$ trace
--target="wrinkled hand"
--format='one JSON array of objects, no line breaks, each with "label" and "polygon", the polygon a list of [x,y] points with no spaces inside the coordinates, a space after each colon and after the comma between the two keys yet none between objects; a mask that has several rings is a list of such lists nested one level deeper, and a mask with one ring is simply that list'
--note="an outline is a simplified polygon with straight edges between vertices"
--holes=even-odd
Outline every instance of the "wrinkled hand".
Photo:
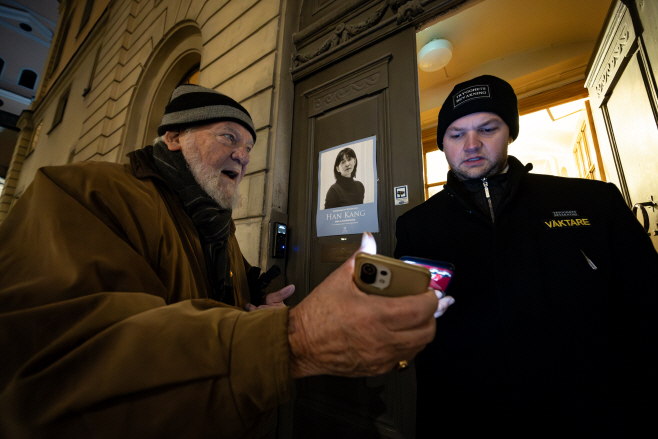
[{"label": "wrinkled hand", "polygon": [[[444,312],[451,303],[452,298],[446,297],[439,304],[434,289],[422,294],[395,298],[365,294],[358,289],[353,281],[355,254],[329,276],[289,313],[290,372],[293,378],[323,374],[353,377],[378,375],[389,371],[401,360],[410,360],[433,339],[435,331],[434,312]],[[364,234],[360,251],[373,251],[374,240],[370,234]]]},{"label": "wrinkled hand", "polygon": [[253,311],[258,309],[262,309],[276,307],[282,307],[286,306],[283,301],[293,294],[295,290],[295,286],[292,284],[287,286],[276,292],[268,294],[265,299],[265,303],[257,307],[250,303],[243,306],[246,311]]}]

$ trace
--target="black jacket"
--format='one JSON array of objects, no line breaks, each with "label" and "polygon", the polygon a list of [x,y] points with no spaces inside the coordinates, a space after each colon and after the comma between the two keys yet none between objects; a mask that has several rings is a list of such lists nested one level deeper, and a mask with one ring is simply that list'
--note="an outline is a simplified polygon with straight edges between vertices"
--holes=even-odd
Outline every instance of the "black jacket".
[{"label": "black jacket", "polygon": [[650,352],[656,348],[658,253],[612,183],[530,174],[516,158],[510,157],[510,177],[494,222],[475,205],[468,190],[450,175],[444,190],[398,218],[396,257],[414,256],[452,262],[457,270],[448,291],[457,301],[446,314],[437,320],[436,338],[417,358],[418,395],[417,418],[419,432],[435,424],[439,412],[473,424],[487,413],[531,413],[548,408],[553,412],[577,413],[579,408],[611,407],[655,401],[655,363]]}]

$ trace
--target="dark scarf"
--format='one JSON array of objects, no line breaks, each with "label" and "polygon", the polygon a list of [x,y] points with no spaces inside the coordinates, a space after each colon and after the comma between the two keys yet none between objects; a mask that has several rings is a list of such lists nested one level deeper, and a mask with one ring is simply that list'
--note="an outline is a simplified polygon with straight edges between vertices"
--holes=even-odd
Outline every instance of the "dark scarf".
[{"label": "dark scarf", "polygon": [[230,266],[228,254],[228,242],[231,226],[231,217],[232,211],[221,208],[199,185],[191,172],[181,151],[170,151],[163,143],[157,142],[153,148],[154,164],[160,176],[164,178],[171,188],[175,191],[198,232],[207,263],[208,274],[212,288],[211,297],[215,300],[234,305],[230,272]]}]

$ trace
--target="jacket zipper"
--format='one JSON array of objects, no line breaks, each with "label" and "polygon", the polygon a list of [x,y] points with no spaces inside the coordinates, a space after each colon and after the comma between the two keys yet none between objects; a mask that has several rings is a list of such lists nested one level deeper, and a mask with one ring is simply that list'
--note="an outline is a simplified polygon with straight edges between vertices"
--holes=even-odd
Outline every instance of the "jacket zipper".
[{"label": "jacket zipper", "polygon": [[590,259],[584,252],[583,250],[580,250],[583,255],[585,258],[587,262],[593,270],[597,270],[598,268]]},{"label": "jacket zipper", "polygon": [[488,183],[487,178],[482,178],[482,180],[484,187],[485,193],[488,203],[492,221],[493,224],[495,222],[494,213],[493,209],[492,202],[489,191],[489,187]]}]

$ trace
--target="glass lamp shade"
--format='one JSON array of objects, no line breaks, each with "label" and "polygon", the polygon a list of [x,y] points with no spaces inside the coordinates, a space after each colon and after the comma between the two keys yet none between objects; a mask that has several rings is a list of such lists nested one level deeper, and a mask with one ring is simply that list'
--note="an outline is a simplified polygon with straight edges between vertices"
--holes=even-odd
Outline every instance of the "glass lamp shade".
[{"label": "glass lamp shade", "polygon": [[448,64],[452,57],[453,46],[448,40],[442,39],[435,39],[424,45],[418,54],[418,64],[420,69],[426,72],[434,72],[444,67]]}]

